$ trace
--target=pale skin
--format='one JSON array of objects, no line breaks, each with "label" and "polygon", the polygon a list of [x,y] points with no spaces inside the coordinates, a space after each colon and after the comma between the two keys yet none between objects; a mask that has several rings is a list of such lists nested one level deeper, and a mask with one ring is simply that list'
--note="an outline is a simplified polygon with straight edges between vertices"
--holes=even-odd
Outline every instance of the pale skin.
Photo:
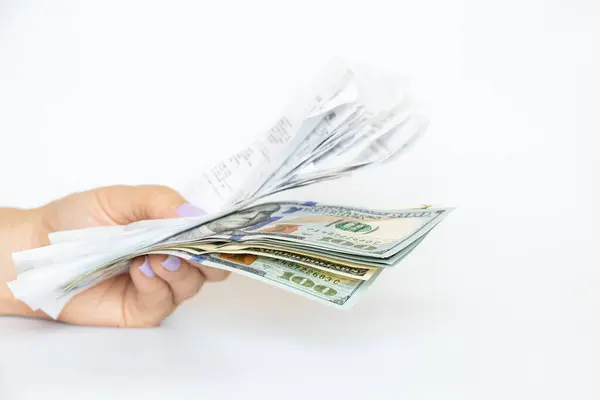
[{"label": "pale skin", "polygon": [[[48,234],[57,231],[109,225],[122,225],[141,220],[181,217],[182,210],[194,210],[179,193],[167,187],[146,185],[142,186],[112,186],[73,194],[35,209],[0,208],[0,315],[45,318],[49,318],[41,311],[32,312],[30,308],[14,298],[6,283],[17,277],[11,255],[13,252],[49,245]],[[224,280],[228,276],[228,272],[191,263],[178,259],[171,259],[165,264],[167,256],[151,255],[146,258],[133,259],[129,272],[101,283],[75,296],[62,311],[58,320],[66,323],[78,325],[129,327],[153,327],[158,325],[182,303],[197,294],[205,283]]]}]

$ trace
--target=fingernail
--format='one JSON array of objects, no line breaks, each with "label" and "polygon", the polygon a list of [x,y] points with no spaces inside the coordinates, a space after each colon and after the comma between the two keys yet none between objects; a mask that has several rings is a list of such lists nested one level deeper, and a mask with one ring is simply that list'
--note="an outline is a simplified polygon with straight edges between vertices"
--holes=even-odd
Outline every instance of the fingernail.
[{"label": "fingernail", "polygon": [[180,266],[181,262],[179,258],[169,255],[166,260],[160,264],[168,270],[173,272],[178,270]]},{"label": "fingernail", "polygon": [[144,263],[137,268],[145,275],[150,278],[154,277],[156,275],[155,274],[151,267],[149,263],[148,257],[145,257]]},{"label": "fingernail", "polygon": [[177,213],[180,217],[192,217],[201,216],[206,214],[206,211],[192,204],[188,203],[178,206]]}]

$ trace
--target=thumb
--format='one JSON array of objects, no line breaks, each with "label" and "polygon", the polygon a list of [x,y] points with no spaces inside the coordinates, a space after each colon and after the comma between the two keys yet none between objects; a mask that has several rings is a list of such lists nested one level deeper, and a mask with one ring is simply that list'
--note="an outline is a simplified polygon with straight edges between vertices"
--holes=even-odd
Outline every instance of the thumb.
[{"label": "thumb", "polygon": [[187,202],[183,196],[173,189],[166,186],[154,185],[141,185],[139,186],[112,186],[93,190],[101,212],[114,223],[122,225],[142,220],[197,216],[204,214],[203,210]]}]

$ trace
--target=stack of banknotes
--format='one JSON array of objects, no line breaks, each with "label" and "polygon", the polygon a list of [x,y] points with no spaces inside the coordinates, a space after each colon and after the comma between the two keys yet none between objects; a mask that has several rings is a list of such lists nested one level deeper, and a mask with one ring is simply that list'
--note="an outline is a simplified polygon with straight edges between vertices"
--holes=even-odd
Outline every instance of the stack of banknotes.
[{"label": "stack of banknotes", "polygon": [[282,115],[270,129],[254,138],[249,145],[220,162],[208,166],[190,182],[190,195],[207,213],[199,217],[141,221],[124,226],[99,227],[50,233],[51,245],[12,254],[18,277],[8,285],[15,296],[34,310],[40,309],[55,319],[72,297],[105,280],[127,272],[132,258],[148,254],[168,254],[208,266],[235,272],[338,308],[349,308],[383,271],[398,264],[421,243],[431,230],[451,212],[452,208],[428,206],[393,210],[373,210],[345,205],[323,204],[312,201],[268,201],[267,197],[279,192],[351,174],[357,170],[389,162],[411,147],[425,131],[428,121],[418,110],[414,102],[396,82],[363,68],[351,68],[340,62],[333,62],[285,108]]}]

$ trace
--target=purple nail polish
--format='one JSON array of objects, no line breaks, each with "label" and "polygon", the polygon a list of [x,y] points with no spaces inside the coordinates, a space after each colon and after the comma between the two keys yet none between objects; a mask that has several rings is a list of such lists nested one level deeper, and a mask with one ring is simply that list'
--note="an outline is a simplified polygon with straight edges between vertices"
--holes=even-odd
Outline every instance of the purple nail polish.
[{"label": "purple nail polish", "polygon": [[180,217],[192,217],[201,216],[206,214],[206,211],[192,204],[188,203],[178,206],[177,213]]},{"label": "purple nail polish", "polygon": [[151,267],[149,263],[148,257],[145,257],[144,263],[137,268],[145,275],[150,278],[154,277],[156,275],[155,274]]},{"label": "purple nail polish", "polygon": [[168,270],[173,272],[178,270],[181,264],[180,258],[169,255],[166,260],[160,264]]}]

